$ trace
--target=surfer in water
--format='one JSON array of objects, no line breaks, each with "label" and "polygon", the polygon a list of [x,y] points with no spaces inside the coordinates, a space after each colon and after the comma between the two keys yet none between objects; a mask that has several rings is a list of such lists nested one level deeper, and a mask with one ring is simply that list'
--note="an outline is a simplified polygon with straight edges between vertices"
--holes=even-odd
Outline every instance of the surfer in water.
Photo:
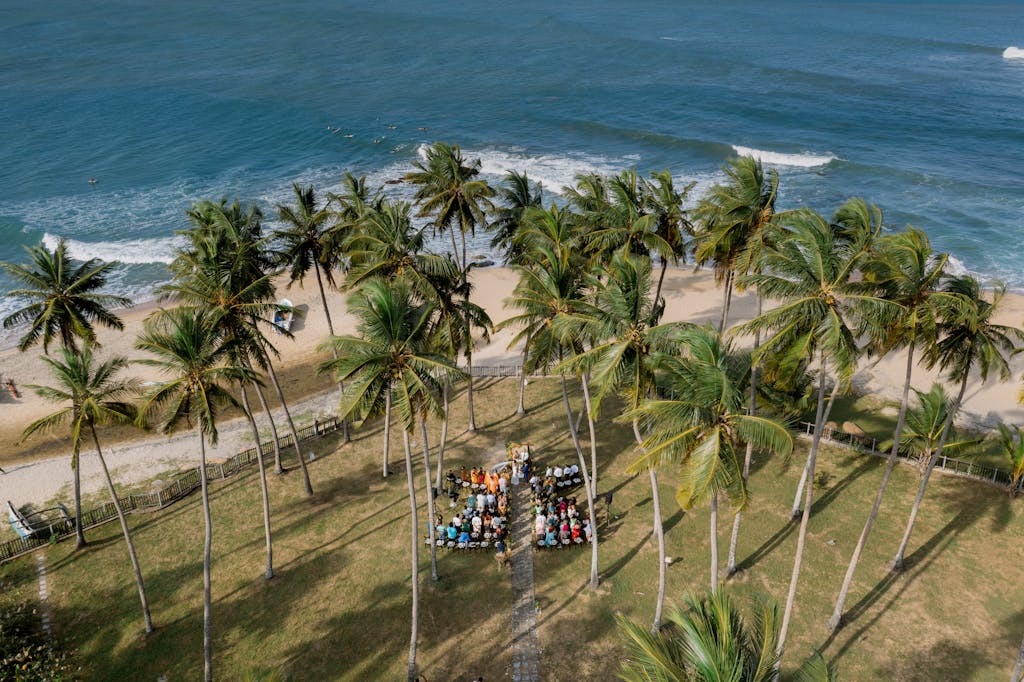
[{"label": "surfer in water", "polygon": [[97,181],[94,177],[90,177],[88,181],[89,184],[94,185],[98,182]]}]

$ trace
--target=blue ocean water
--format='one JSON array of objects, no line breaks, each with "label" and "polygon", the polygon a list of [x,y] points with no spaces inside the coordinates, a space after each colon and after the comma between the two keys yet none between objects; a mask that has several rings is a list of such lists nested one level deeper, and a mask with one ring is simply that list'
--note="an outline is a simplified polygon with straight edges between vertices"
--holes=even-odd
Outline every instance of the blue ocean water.
[{"label": "blue ocean water", "polygon": [[[1024,236],[1024,59],[1003,58],[1006,47],[1024,44],[1024,3],[735,1],[498,3],[395,0],[361,3],[331,1],[109,2],[8,3],[0,17],[0,260],[21,260],[23,245],[69,238],[75,256],[120,260],[115,287],[140,299],[162,279],[186,208],[196,199],[226,196],[259,202],[272,217],[274,203],[289,200],[291,181],[312,182],[324,191],[334,188],[346,169],[378,182],[402,176],[425,144],[437,139],[460,143],[494,181],[510,168],[521,169],[555,193],[578,172],[670,169],[680,181],[697,181],[695,195],[722,176],[719,169],[729,156],[752,150],[781,173],[781,208],[806,204],[828,213],[849,196],[862,196],[881,206],[890,225],[918,224],[964,268],[1024,288],[1021,249]],[[0,317],[16,304],[7,296],[0,303]],[[12,284],[0,274],[0,293]]]}]

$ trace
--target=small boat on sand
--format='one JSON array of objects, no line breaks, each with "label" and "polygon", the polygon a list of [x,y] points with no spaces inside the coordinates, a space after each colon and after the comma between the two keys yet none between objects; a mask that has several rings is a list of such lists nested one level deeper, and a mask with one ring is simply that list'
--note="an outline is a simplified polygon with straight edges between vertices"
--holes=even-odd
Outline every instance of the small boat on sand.
[{"label": "small boat on sand", "polygon": [[293,306],[292,302],[287,299],[283,298],[278,302],[280,307],[275,310],[273,322],[275,326],[275,331],[280,334],[286,332],[290,332],[294,317]]},{"label": "small boat on sand", "polygon": [[56,507],[39,511],[29,511],[27,514],[17,508],[8,500],[8,516],[11,527],[21,538],[38,537],[49,537],[55,533],[54,526],[59,525],[61,526],[72,518],[64,505],[58,503]]}]

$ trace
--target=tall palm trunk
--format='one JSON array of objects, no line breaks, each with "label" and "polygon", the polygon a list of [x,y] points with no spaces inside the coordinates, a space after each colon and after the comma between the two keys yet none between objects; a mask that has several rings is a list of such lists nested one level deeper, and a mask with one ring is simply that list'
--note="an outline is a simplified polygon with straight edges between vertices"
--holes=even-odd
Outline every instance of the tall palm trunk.
[{"label": "tall palm trunk", "polygon": [[852,556],[832,615],[828,622],[829,629],[834,631],[841,626],[845,602],[861,555],[878,514],[886,488],[897,460],[902,432],[905,424],[905,416],[909,400],[915,344],[911,341],[908,352],[905,381],[898,419],[893,438],[893,443],[872,509],[866,522]]},{"label": "tall palm trunk", "polygon": [[1024,677],[1024,640],[1022,640],[1020,650],[1013,670],[1011,674],[1011,682],[1020,682]]},{"label": "tall palm trunk", "polygon": [[420,421],[422,445],[428,506],[428,537],[430,541],[431,557],[431,579],[436,582],[440,579],[437,570],[435,532],[435,511],[433,490],[431,486],[431,470],[429,456],[428,434],[427,432],[425,416],[421,414]]},{"label": "tall palm trunk", "polygon": [[[727,577],[736,574],[736,555],[742,511],[738,510],[735,512],[727,562]],[[750,393],[748,413],[751,417],[756,415],[757,367],[752,365],[750,380]],[[753,444],[748,442],[746,448],[742,476],[742,480],[745,488],[748,479],[753,450]],[[758,294],[757,318],[762,314],[762,297]],[[754,346],[754,351],[758,350],[760,339],[760,331],[755,333]]]},{"label": "tall palm trunk", "polygon": [[[282,461],[279,437],[273,416],[262,387],[258,384],[254,384],[255,389],[259,403],[267,418],[271,429],[271,440],[274,452],[275,464],[275,468],[274,473],[279,475],[285,473]],[[259,445],[259,440],[256,444]]]},{"label": "tall palm trunk", "polygon": [[98,458],[102,468],[106,483],[122,529],[134,571],[144,619],[145,632],[149,633],[153,632],[153,627],[142,575],[134,544],[129,531],[128,525],[110,476],[109,471],[102,453],[94,425],[90,423],[90,427]]},{"label": "tall palm trunk", "polygon": [[[476,431],[474,403],[472,365],[472,344],[471,331],[467,323],[466,335],[467,335],[466,357],[467,361],[467,391],[468,409],[469,413],[467,430],[471,433]],[[468,307],[468,296],[466,302]]]},{"label": "tall palm trunk", "polygon": [[383,477],[387,477],[389,473],[390,428],[391,422],[391,410],[392,398],[390,388],[385,391],[385,405],[383,441]]},{"label": "tall palm trunk", "polygon": [[587,464],[583,452],[573,418],[572,410],[569,401],[565,374],[561,374],[561,384],[563,400],[567,416],[570,433],[579,460],[581,471],[583,475],[592,532],[591,545],[591,569],[589,586],[595,590],[599,587],[598,564],[598,532],[594,501]]},{"label": "tall palm trunk", "polygon": [[411,559],[412,610],[410,643],[408,665],[408,682],[416,682],[416,661],[418,630],[419,591],[418,572],[419,563],[418,558],[419,539],[418,535],[417,508],[410,443],[410,436],[408,430],[403,429],[403,437],[407,478],[410,505]]},{"label": "tall palm trunk", "polygon": [[74,455],[72,460],[75,515],[76,543],[76,549],[84,548],[87,544],[84,534],[82,519],[81,490],[80,479],[80,469],[81,465],[80,454]]},{"label": "tall palm trunk", "polygon": [[205,441],[201,426],[197,419],[196,430],[199,438],[201,495],[205,528],[204,541],[203,570],[204,598],[203,621],[204,682],[213,682],[212,661],[211,595],[211,568],[212,526],[206,469],[206,454]]},{"label": "tall palm trunk", "polygon": [[[805,499],[797,541],[793,570],[776,650],[779,660],[776,666],[776,679],[778,679],[788,629],[794,607],[799,575],[802,565],[803,553],[813,498],[813,485],[809,483],[804,487]],[[805,471],[812,482],[816,459],[824,424],[828,417],[833,400],[839,389],[839,380],[836,381],[826,408],[825,401],[826,365],[824,353],[821,354],[818,399],[814,434]]]},{"label": "tall palm trunk", "polygon": [[595,431],[595,425],[591,410],[591,403],[589,391],[589,374],[584,373],[581,377],[581,383],[588,426],[591,456],[590,482],[592,493],[596,499],[597,493],[597,488],[598,469],[597,462],[597,453]]},{"label": "tall palm trunk", "polygon": [[718,495],[715,491],[712,495],[710,506],[710,524],[711,576],[710,583],[712,592],[716,592],[718,588],[719,578],[718,524]]},{"label": "tall palm trunk", "polygon": [[527,372],[526,367],[528,359],[528,351],[530,340],[527,336],[524,347],[522,357],[522,362],[520,374],[519,401],[516,411],[516,416],[523,416],[526,414],[525,401],[525,391],[527,383]]},{"label": "tall palm trunk", "polygon": [[445,378],[442,388],[443,410],[443,419],[442,423],[439,447],[435,489],[441,490],[443,481],[443,463],[449,423],[449,380]]},{"label": "tall palm trunk", "polygon": [[[808,481],[808,473],[811,472],[811,479],[813,482],[813,473],[810,466],[810,458],[809,456],[802,471],[794,499],[793,507],[791,511],[791,519],[801,518],[801,502],[803,498],[806,485]],[[837,389],[831,393],[824,410],[824,420],[820,426],[816,424],[815,431],[816,435],[824,429],[824,424],[828,419],[837,393]],[[838,382],[835,387],[838,388]]]},{"label": "tall palm trunk", "polygon": [[656,289],[656,293],[654,299],[655,305],[660,300],[663,283],[666,274],[667,266],[667,259],[661,256],[661,269]]},{"label": "tall palm trunk", "polygon": [[[331,317],[326,298],[320,271],[319,262],[314,258],[313,263],[319,292],[327,324],[329,335],[333,337],[335,334]],[[347,419],[342,419],[343,444],[350,442],[349,425]],[[344,382],[339,380],[338,383],[340,393],[344,394]],[[337,361],[337,351],[332,348],[332,358]]]},{"label": "tall palm trunk", "polygon": [[271,381],[285,414],[288,425],[292,435],[295,452],[302,472],[304,489],[306,496],[312,496],[313,492],[307,466],[301,451],[298,434],[293,421],[282,390],[272,363],[268,360],[267,365],[268,371]]},{"label": "tall palm trunk", "polygon": [[[660,494],[655,466],[649,463],[648,468],[651,484],[654,522],[653,534],[658,543],[659,580],[657,601],[655,607],[655,615],[651,630],[651,634],[656,634],[661,628],[666,585],[666,556],[664,530],[660,505]],[[638,419],[634,419],[632,423],[635,438],[641,452],[647,454],[642,444],[643,439],[640,433]]]},{"label": "tall palm trunk", "polygon": [[965,373],[955,402],[949,411],[939,442],[934,452],[931,456],[920,484],[918,492],[911,510],[906,529],[892,564],[892,570],[899,571],[903,568],[905,554],[916,520],[919,509],[926,491],[930,476],[944,448],[956,415],[962,404],[968,381],[968,374]]},{"label": "tall palm trunk", "polygon": [[466,247],[465,231],[460,229],[462,253],[462,263],[461,267],[462,277],[462,283],[465,289],[464,298],[464,314],[466,347],[465,351],[467,362],[467,395],[469,416],[467,431],[472,432],[476,431],[475,418],[472,367],[472,349],[473,343],[471,326],[468,316],[469,304],[468,273],[469,275]]},{"label": "tall palm trunk", "polygon": [[719,331],[724,332],[727,324],[731,301],[734,274],[731,268],[727,271],[725,280],[723,297],[722,318],[721,316]]},{"label": "tall palm trunk", "polygon": [[269,498],[263,454],[257,425],[252,411],[244,382],[239,382],[239,386],[244,410],[248,419],[254,440],[257,453],[257,460],[260,482],[264,523],[266,551],[266,558],[265,579],[270,580],[273,576],[273,564],[272,541]]}]

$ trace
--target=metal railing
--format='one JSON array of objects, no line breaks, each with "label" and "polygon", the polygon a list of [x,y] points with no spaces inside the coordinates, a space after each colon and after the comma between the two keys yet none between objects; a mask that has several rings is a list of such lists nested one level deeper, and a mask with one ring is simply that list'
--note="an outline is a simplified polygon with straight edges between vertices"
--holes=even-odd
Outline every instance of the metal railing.
[{"label": "metal railing", "polygon": [[[143,511],[156,511],[180,500],[201,487],[199,466],[183,473],[159,489],[148,493],[132,494],[117,499],[125,513]],[[16,557],[75,534],[75,523],[72,519],[58,522],[49,527],[52,534],[39,537],[18,538],[0,544],[0,564]],[[223,462],[207,463],[206,472],[208,481],[221,480],[232,476],[255,463],[258,455],[256,447],[251,447],[228,458]],[[116,509],[112,501],[82,512],[82,528],[86,529],[105,524],[117,518]],[[322,421],[316,420],[311,424],[298,430],[300,443],[341,429],[341,421],[334,416]],[[265,461],[273,458],[273,444],[271,440],[260,444],[260,450]],[[294,444],[289,434],[279,440],[282,449]]]},{"label": "metal railing", "polygon": [[[944,455],[937,460],[934,468],[953,474],[1008,488],[1012,480],[1011,474],[1005,470],[968,461],[951,458]],[[853,448],[861,452],[881,457],[887,457],[888,453],[879,450],[877,439],[870,437],[847,433],[833,428],[825,427],[822,434],[824,440]],[[798,422],[803,428],[805,437],[813,437],[814,424],[809,422]],[[919,459],[902,454],[897,455],[900,461],[917,466],[921,463]],[[1016,486],[1017,491],[1024,491],[1024,480]]]}]

